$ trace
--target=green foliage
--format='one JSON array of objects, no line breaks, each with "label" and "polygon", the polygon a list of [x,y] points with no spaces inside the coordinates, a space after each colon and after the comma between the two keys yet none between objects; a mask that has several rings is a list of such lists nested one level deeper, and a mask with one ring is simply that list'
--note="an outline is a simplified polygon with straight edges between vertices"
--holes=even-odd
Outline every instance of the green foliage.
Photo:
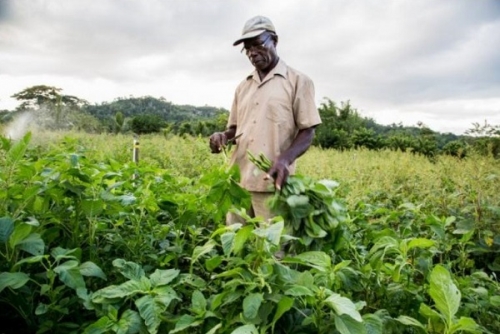
[{"label": "green foliage", "polygon": [[320,116],[322,120],[322,124],[318,126],[314,142],[315,144],[325,148],[348,149],[353,147],[353,142],[351,138],[355,131],[364,128],[366,120],[360,116],[357,110],[352,107],[349,101],[343,103],[342,101],[339,107],[334,101],[328,99],[322,103],[318,109]]},{"label": "green foliage", "polygon": [[[36,111],[31,126],[52,130],[67,130],[71,129],[93,133],[97,133],[105,131],[113,133],[124,133],[130,130],[129,120],[135,119],[135,133],[155,133],[163,130],[165,135],[198,136],[207,137],[213,133],[225,129],[229,113],[226,109],[207,106],[175,105],[163,98],[155,98],[150,96],[138,97],[118,98],[113,101],[92,105],[78,97],[61,94],[62,88],[43,85],[38,85],[27,88],[12,96],[23,103],[14,111],[0,111],[0,123],[10,122],[23,111]],[[473,127],[467,131],[466,135],[460,136],[450,133],[438,133],[431,130],[420,122],[415,126],[405,126],[401,124],[381,125],[370,118],[364,117],[351,105],[350,101],[337,103],[327,98],[318,109],[323,123],[317,127],[314,145],[324,148],[331,148],[345,150],[364,148],[372,150],[379,150],[387,148],[404,152],[411,152],[433,159],[440,153],[464,158],[466,151],[473,151],[482,155],[500,156],[499,125],[473,123]],[[150,123],[146,118],[154,116],[161,126]]]},{"label": "green foliage", "polygon": [[[2,324],[15,322],[15,330],[3,325],[4,332],[73,333],[362,333],[497,333],[500,328],[500,285],[497,278],[500,271],[500,232],[497,188],[498,160],[472,154],[460,160],[449,157],[437,157],[433,164],[423,156],[383,150],[376,152],[364,150],[342,152],[312,148],[300,161],[301,174],[290,179],[290,188],[277,195],[277,203],[285,205],[283,214],[267,221],[246,216],[249,194],[238,186],[238,168],[227,168],[221,155],[209,155],[205,138],[141,136],[142,158],[139,164],[130,163],[131,138],[120,134],[93,136],[78,134],[61,137],[59,132],[50,138],[24,136],[19,142],[0,137],[0,303]],[[305,230],[309,217],[338,218],[336,229],[321,228],[327,235]],[[225,225],[225,215],[229,210],[244,216],[246,224]],[[296,220],[303,223],[296,232],[291,227]],[[307,246],[302,243],[308,237],[315,241]],[[285,258],[276,254],[285,248]]]},{"label": "green foliage", "polygon": [[109,122],[114,119],[114,116],[119,110],[125,118],[134,118],[141,115],[147,114],[156,116],[163,121],[174,124],[179,124],[183,122],[197,122],[201,120],[212,120],[228,113],[226,110],[208,106],[198,107],[187,105],[175,105],[162,98],[156,98],[149,96],[140,97],[118,98],[111,102],[105,102],[100,104],[86,105],[84,110],[104,122]]},{"label": "green foliage", "polygon": [[483,155],[490,155],[497,158],[500,157],[500,125],[491,125],[486,121],[482,126],[478,123],[473,123],[473,127],[466,132],[467,133],[473,136],[473,138],[469,140],[471,144],[473,150]]},{"label": "green foliage", "polygon": [[390,149],[403,152],[411,151],[414,146],[415,148],[415,140],[413,137],[400,133],[392,135],[387,139],[387,144]]},{"label": "green foliage", "polygon": [[115,117],[114,122],[115,120],[114,127],[114,133],[120,133],[125,132],[126,129],[127,131],[127,122],[124,117],[122,112],[118,111],[115,115]]},{"label": "green foliage", "polygon": [[150,114],[140,115],[136,116],[132,119],[130,123],[130,127],[133,132],[137,134],[143,134],[156,133],[160,131],[166,124],[159,116]]},{"label": "green foliage", "polygon": [[353,143],[355,148],[365,148],[373,150],[377,150],[383,148],[384,146],[383,140],[381,136],[377,135],[374,130],[365,128],[361,128],[353,131]]},{"label": "green foliage", "polygon": [[[330,180],[322,180],[316,181],[301,175],[293,175],[289,177],[281,190],[275,192],[269,202],[269,206],[275,214],[284,218],[287,223],[287,228],[293,236],[297,238],[300,243],[291,243],[287,249],[291,252],[301,252],[307,250],[322,250],[331,249],[338,250],[342,245],[343,224],[346,220],[345,207],[336,194],[337,182]],[[249,160],[255,164],[261,171],[268,172],[272,165],[271,161],[262,154],[257,157],[248,152]]]},{"label": "green foliage", "polygon": [[451,141],[446,144],[443,148],[443,152],[446,154],[460,158],[464,158],[467,154],[467,149],[468,149],[467,145],[464,141],[460,141],[456,140],[458,141]]}]

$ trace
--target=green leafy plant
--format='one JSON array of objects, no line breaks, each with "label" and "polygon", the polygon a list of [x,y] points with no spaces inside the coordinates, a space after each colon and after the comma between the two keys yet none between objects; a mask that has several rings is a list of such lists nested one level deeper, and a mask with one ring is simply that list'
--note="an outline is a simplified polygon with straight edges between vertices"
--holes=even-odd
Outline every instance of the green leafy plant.
[{"label": "green leafy plant", "polygon": [[[337,196],[335,190],[338,186],[337,182],[330,180],[322,180],[316,181],[311,178],[300,175],[292,175],[287,178],[286,183],[280,191],[275,191],[274,196],[270,199],[269,204],[270,208],[274,214],[282,216],[286,223],[292,234],[300,239],[304,247],[297,249],[298,245],[295,246],[296,250],[313,249],[321,249],[323,243],[332,242],[331,237],[335,237],[337,231],[341,231],[341,223],[345,222],[346,216],[346,211],[345,207]],[[257,157],[248,151],[249,160],[255,164],[261,171],[268,172],[272,165],[270,160],[262,154]]]},{"label": "green leafy plant", "polygon": [[461,317],[457,319],[456,315],[459,310],[461,298],[461,292],[454,283],[450,274],[447,269],[440,265],[436,265],[432,271],[429,278],[430,284],[428,292],[434,302],[435,310],[424,303],[420,304],[420,314],[428,320],[427,326],[425,326],[415,319],[404,316],[398,318],[397,320],[404,324],[414,326],[421,329],[429,333],[442,333],[449,334],[461,332],[482,333],[481,329],[473,319],[468,317]]}]

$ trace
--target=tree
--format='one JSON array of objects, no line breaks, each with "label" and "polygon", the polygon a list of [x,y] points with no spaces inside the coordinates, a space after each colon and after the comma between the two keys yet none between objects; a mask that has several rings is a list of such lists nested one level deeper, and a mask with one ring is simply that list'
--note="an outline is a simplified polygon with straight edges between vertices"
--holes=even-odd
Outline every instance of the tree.
[{"label": "tree", "polygon": [[353,138],[353,143],[356,148],[363,147],[372,150],[377,150],[383,148],[384,144],[381,137],[375,133],[373,129],[360,128],[355,130],[354,129]]},{"label": "tree", "polygon": [[461,158],[465,157],[467,154],[467,145],[464,141],[460,140],[454,140],[456,141],[451,141],[446,144],[443,148],[443,153],[453,156]]},{"label": "tree", "polygon": [[326,101],[322,103],[318,109],[323,123],[317,127],[315,139],[314,143],[325,148],[348,149],[353,147],[352,138],[354,131],[366,127],[366,120],[360,116],[357,110],[352,107],[349,101],[345,102],[341,102],[340,106],[330,99],[326,99]]},{"label": "tree", "polygon": [[45,104],[54,104],[60,100],[60,93],[61,89],[55,87],[43,85],[38,85],[27,88],[22,91],[10,96],[23,103],[17,109],[22,110],[39,108]]},{"label": "tree", "polygon": [[473,137],[470,141],[473,150],[480,154],[485,155],[491,155],[496,158],[500,157],[500,125],[494,125],[490,124],[485,120],[484,124],[473,123],[473,127],[465,132]]},{"label": "tree", "polygon": [[17,108],[18,110],[39,109],[43,106],[56,106],[81,107],[89,102],[74,96],[59,94],[63,89],[51,86],[41,85],[37,85],[25,89],[11,96],[19,101],[22,101],[21,105]]},{"label": "tree", "polygon": [[[88,102],[75,96],[61,94],[62,89],[56,87],[44,85],[37,85],[25,89],[11,96],[22,102],[16,109],[17,112],[25,112],[27,111],[36,112],[33,123],[42,128],[53,129],[87,128],[82,122],[89,122],[91,116],[83,111],[82,107],[88,104]],[[92,126],[89,128],[96,129],[95,122],[91,120]],[[80,114],[85,114],[84,117]]]},{"label": "tree", "polygon": [[416,144],[415,145],[415,140],[413,137],[402,132],[399,133],[395,134],[394,134],[388,137],[387,142],[388,147],[393,150],[398,151],[398,150],[404,152],[413,148]]},{"label": "tree", "polygon": [[137,134],[141,134],[156,133],[160,131],[167,123],[160,117],[157,115],[145,114],[143,115],[139,115],[132,118],[130,125],[132,131]]},{"label": "tree", "polygon": [[438,153],[437,141],[436,137],[435,132],[431,130],[431,129],[421,122],[418,122],[418,127],[419,125],[420,132],[416,139],[415,144],[413,148],[413,152],[421,154],[429,158],[433,157]]}]

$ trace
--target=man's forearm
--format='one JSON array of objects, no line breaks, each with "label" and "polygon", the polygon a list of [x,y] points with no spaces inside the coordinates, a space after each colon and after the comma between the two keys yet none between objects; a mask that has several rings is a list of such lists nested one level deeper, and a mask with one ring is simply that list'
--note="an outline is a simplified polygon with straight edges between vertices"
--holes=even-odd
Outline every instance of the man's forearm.
[{"label": "man's forearm", "polygon": [[289,165],[293,163],[296,159],[306,152],[311,145],[314,138],[315,131],[315,127],[311,127],[309,128],[300,130],[290,146],[287,150],[282,153],[278,159],[286,161]]}]

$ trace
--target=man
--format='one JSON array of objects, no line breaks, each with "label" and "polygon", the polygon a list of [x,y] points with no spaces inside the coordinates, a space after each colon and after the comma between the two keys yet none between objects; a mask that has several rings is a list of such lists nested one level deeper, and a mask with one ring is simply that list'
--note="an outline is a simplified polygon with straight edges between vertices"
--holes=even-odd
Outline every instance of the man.
[{"label": "man", "polygon": [[[236,138],[236,146],[231,158],[231,164],[239,165],[241,176],[240,185],[251,193],[252,201],[250,216],[258,216],[268,219],[274,217],[265,203],[275,189],[280,190],[287,178],[295,169],[295,160],[309,148],[314,136],[314,129],[321,121],[314,99],[314,86],[310,78],[285,64],[278,56],[276,49],[278,38],[274,25],[267,17],[257,16],[247,21],[244,26],[242,35],[233,45],[243,44],[242,52],[244,52],[256,70],[244,79],[236,89],[226,131],[214,133],[210,138],[210,146],[212,153],[220,153],[227,142]],[[258,172],[257,167],[248,160],[247,150],[256,156],[262,153],[274,163],[267,175]],[[228,214],[227,223],[243,222],[240,216]]]}]

